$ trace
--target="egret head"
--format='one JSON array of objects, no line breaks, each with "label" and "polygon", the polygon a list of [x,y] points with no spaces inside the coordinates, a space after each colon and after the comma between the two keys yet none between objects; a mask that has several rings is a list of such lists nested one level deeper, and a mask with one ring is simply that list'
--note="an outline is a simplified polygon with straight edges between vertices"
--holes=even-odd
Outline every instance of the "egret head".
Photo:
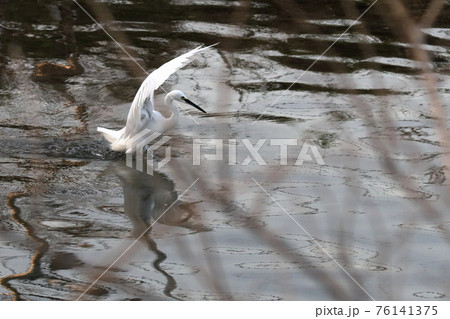
[{"label": "egret head", "polygon": [[172,100],[183,102],[192,106],[196,108],[202,112],[205,113],[207,112],[203,110],[203,109],[187,98],[184,93],[178,90],[173,90],[167,95],[166,99],[169,98],[174,99]]}]

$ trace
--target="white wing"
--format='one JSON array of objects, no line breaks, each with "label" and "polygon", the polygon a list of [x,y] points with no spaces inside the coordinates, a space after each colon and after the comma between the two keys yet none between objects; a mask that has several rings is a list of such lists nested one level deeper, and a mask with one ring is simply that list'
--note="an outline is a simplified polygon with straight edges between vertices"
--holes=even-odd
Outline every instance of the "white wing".
[{"label": "white wing", "polygon": [[127,120],[125,133],[124,137],[128,137],[137,133],[141,119],[142,114],[147,113],[150,117],[154,108],[154,92],[170,75],[190,62],[192,57],[197,53],[209,48],[212,46],[204,47],[200,46],[196,48],[162,65],[162,66],[155,70],[144,80],[135,96],[130,109]]}]

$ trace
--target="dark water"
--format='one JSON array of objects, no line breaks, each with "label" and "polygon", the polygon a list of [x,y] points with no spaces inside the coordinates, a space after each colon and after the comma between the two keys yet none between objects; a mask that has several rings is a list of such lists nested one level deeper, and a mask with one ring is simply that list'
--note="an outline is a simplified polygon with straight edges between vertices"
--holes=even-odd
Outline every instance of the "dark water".
[{"label": "dark water", "polygon": [[[1,204],[0,300],[73,300],[78,298],[98,300],[211,299],[277,300],[372,299],[383,300],[448,300],[450,292],[444,278],[448,278],[449,227],[445,151],[419,66],[413,59],[411,47],[381,0],[356,23],[355,19],[371,5],[372,1],[202,1],[146,1],[126,0],[80,1],[80,5],[103,24],[104,31],[73,1],[10,1],[0,1],[0,196]],[[124,126],[129,104],[146,74],[171,59],[199,45],[217,44],[164,83],[164,90],[180,89],[209,113],[182,114],[178,127],[169,133],[172,161],[153,176],[125,167],[125,155],[110,151],[106,142],[96,131],[97,126],[117,128]],[[446,111],[450,90],[450,10],[447,2],[431,25],[421,29],[440,99]],[[237,165],[207,161],[198,166],[192,166],[192,139],[222,138],[228,152],[233,139],[237,141]],[[289,147],[288,165],[279,165],[279,147],[269,146],[269,139],[307,140],[318,147],[326,165],[311,162],[294,166],[301,147]],[[241,140],[249,139],[254,146],[260,138],[266,140],[259,152],[268,165],[242,164],[249,154]],[[407,1],[412,21],[421,21],[430,1]],[[118,260],[117,259],[151,224],[151,229]],[[203,150],[214,152],[213,145],[206,143]],[[162,101],[163,91],[158,90],[157,103]],[[168,207],[170,212],[153,225]],[[106,268],[108,272],[91,287]],[[351,24],[355,24],[344,36],[340,36]],[[132,56],[125,54],[112,37]]]}]

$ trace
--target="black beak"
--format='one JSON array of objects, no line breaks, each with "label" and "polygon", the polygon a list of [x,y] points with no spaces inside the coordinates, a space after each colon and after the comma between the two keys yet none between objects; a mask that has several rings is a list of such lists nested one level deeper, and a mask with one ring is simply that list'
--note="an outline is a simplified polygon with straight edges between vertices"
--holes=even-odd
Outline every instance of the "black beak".
[{"label": "black beak", "polygon": [[188,99],[184,97],[182,98],[184,102],[194,107],[204,113],[208,113],[205,111],[200,107],[193,102]]}]

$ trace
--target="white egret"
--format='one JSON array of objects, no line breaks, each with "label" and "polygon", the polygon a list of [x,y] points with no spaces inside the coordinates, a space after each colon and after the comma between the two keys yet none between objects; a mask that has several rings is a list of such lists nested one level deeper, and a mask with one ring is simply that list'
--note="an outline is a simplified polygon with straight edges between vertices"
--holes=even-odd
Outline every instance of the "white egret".
[{"label": "white egret", "polygon": [[175,105],[177,101],[186,103],[196,108],[204,113],[206,113],[203,109],[188,99],[182,91],[174,90],[168,93],[165,98],[165,105],[171,109],[172,113],[170,117],[166,118],[159,112],[154,109],[154,91],[173,73],[190,62],[194,55],[211,47],[212,46],[204,47],[200,46],[166,63],[154,71],[144,80],[134,98],[129,111],[125,127],[120,130],[115,130],[99,127],[97,129],[111,144],[111,149],[117,151],[126,151],[128,148],[128,141],[134,136],[143,130],[148,129],[157,132],[162,133],[175,127],[178,122],[180,113],[178,107]]}]

